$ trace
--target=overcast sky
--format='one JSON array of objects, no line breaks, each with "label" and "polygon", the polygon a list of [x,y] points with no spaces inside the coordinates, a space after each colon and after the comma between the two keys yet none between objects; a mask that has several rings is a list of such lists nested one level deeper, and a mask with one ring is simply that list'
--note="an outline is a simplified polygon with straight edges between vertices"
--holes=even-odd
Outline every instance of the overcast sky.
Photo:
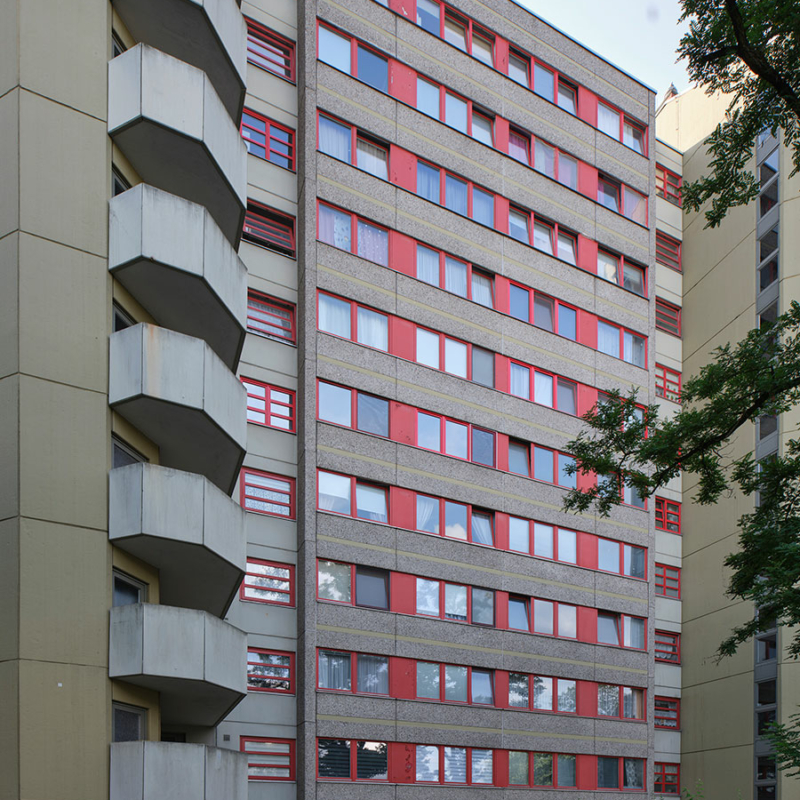
[{"label": "overcast sky", "polygon": [[674,82],[679,91],[686,89],[689,83],[683,64],[677,64],[675,51],[682,35],[687,28],[685,23],[678,27],[680,4],[677,0],[554,0],[515,0],[542,18],[655,90],[660,101],[670,84]]}]

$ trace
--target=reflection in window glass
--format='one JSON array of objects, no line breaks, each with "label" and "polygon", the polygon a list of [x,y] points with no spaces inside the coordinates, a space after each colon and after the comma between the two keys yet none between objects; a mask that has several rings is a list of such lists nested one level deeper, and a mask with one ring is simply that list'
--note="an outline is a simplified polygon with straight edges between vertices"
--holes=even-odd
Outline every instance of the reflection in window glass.
[{"label": "reflection in window glass", "polygon": [[439,582],[417,578],[416,585],[416,614],[439,617]]},{"label": "reflection in window glass", "polygon": [[322,510],[349,515],[351,511],[351,481],[348,477],[328,472],[320,471],[318,477],[319,506]]},{"label": "reflection in window glass", "polygon": [[389,405],[388,401],[358,392],[357,398],[358,430],[385,437],[389,436]]},{"label": "reflection in window glass", "polygon": [[381,488],[364,484],[358,483],[356,487],[356,511],[359,518],[380,522],[388,522],[386,490]]},{"label": "reflection in window glass", "polygon": [[416,335],[416,362],[437,369],[439,368],[439,336],[436,334],[421,328],[417,328]]},{"label": "reflection in window glass", "polygon": [[538,95],[552,102],[555,100],[555,77],[553,72],[538,63],[534,63],[534,92]]},{"label": "reflection in window glass", "polygon": [[387,60],[368,49],[360,45],[358,47],[358,78],[384,93],[388,93],[388,64]]},{"label": "reflection in window glass", "polygon": [[318,391],[318,402],[320,419],[329,422],[349,427],[351,426],[351,390],[320,381]]},{"label": "reflection in window glass", "polygon": [[439,683],[440,679],[440,669],[439,664],[417,661],[417,697],[429,699],[439,699],[440,695]]},{"label": "reflection in window glass", "polygon": [[416,9],[417,7],[417,24],[430,33],[436,36],[440,36],[440,8],[439,4],[430,0],[417,0]]},{"label": "reflection in window glass", "polygon": [[318,565],[318,597],[322,599],[349,603],[351,599],[351,569],[349,565],[325,561],[320,561]]},{"label": "reflection in window glass", "polygon": [[494,196],[490,193],[484,191],[476,187],[473,187],[472,194],[472,219],[479,223],[494,228]]},{"label": "reflection in window glass", "polygon": [[463,540],[467,540],[467,506],[449,501],[445,501],[445,535],[449,537]]}]

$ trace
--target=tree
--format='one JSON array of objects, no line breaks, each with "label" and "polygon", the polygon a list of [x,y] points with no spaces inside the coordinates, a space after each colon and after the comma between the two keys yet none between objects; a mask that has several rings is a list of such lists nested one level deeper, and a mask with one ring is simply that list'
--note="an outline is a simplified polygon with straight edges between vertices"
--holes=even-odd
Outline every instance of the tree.
[{"label": "tree", "polygon": [[747,168],[757,136],[763,129],[782,135],[787,148],[793,150],[794,175],[800,168],[800,7],[795,0],[682,0],[683,10],[681,20],[690,20],[690,30],[681,41],[679,53],[686,62],[690,78],[704,86],[709,93],[720,91],[732,97],[726,118],[706,140],[711,156],[711,173],[692,183],[684,183],[682,190],[684,208],[698,212],[710,199],[711,203],[705,214],[708,226],[718,227],[730,208],[748,203],[758,195],[758,180]]}]

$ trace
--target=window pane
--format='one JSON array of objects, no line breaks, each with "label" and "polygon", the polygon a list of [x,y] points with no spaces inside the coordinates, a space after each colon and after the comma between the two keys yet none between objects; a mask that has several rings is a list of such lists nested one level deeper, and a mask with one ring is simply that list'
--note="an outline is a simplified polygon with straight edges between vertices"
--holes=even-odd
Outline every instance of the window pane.
[{"label": "window pane", "polygon": [[319,239],[323,242],[343,250],[351,251],[351,215],[325,205],[319,205]]},{"label": "window pane", "polygon": [[509,784],[513,786],[518,785],[527,786],[529,783],[529,755],[527,752],[513,751],[509,751]]},{"label": "window pane", "polygon": [[625,544],[623,557],[624,559],[624,574],[638,578],[645,578],[645,550],[642,548],[626,545]]},{"label": "window pane", "polygon": [[472,623],[479,625],[494,626],[494,592],[491,590],[472,588]]},{"label": "window pane", "polygon": [[440,283],[440,266],[439,253],[435,251],[418,244],[417,247],[417,278],[431,285],[439,287]]},{"label": "window pane", "polygon": [[555,155],[555,149],[552,147],[537,139],[535,143],[535,169],[552,178],[556,178]]},{"label": "window pane", "polygon": [[558,97],[558,105],[567,112],[573,114],[577,114],[576,95],[575,90],[571,87],[562,83],[559,78]]},{"label": "window pane", "polygon": [[417,614],[439,617],[439,582],[427,580],[422,578],[417,578],[416,584],[416,608]]},{"label": "window pane", "polygon": [[444,38],[447,42],[466,52],[466,31],[465,26],[458,21],[446,15],[445,20]]},{"label": "window pane", "polygon": [[445,454],[456,457],[466,459],[468,454],[468,429],[467,425],[447,420],[445,422]]},{"label": "window pane", "polygon": [[612,757],[598,756],[597,762],[598,770],[598,788],[619,788],[618,758]]},{"label": "window pane", "polygon": [[530,371],[527,367],[511,362],[510,365],[510,388],[509,390],[511,394],[528,400],[530,396]]},{"label": "window pane", "polygon": [[374,52],[358,45],[358,78],[380,91],[384,93],[388,93],[388,62]]},{"label": "window pane", "polygon": [[440,8],[439,4],[430,0],[417,0],[417,24],[430,33],[436,36],[440,36]]},{"label": "window pane", "polygon": [[345,691],[351,691],[351,654],[328,651],[319,651],[319,684],[321,688]]},{"label": "window pane", "polygon": [[416,524],[417,530],[438,534],[439,532],[439,500],[422,495],[417,495],[416,506]]},{"label": "window pane", "polygon": [[463,378],[467,378],[467,344],[451,339],[445,338],[445,350],[444,369],[445,371]]},{"label": "window pane", "polygon": [[417,697],[438,700],[440,696],[439,682],[440,678],[440,664],[417,661]]},{"label": "window pane", "polygon": [[416,335],[416,362],[431,367],[435,369],[439,369],[439,335],[421,328],[417,328]]},{"label": "window pane", "polygon": [[493,297],[492,293],[493,285],[491,277],[487,275],[482,274],[473,269],[471,286],[472,292],[472,300],[486,307],[493,308]]},{"label": "window pane", "polygon": [[554,301],[550,298],[535,293],[534,300],[534,325],[547,331],[554,332]]},{"label": "window pane", "polygon": [[554,461],[554,453],[552,451],[537,447],[534,447],[534,477],[539,480],[553,483],[554,479],[553,473]]},{"label": "window pane", "polygon": [[448,92],[445,92],[445,123],[463,133],[467,133],[468,128],[467,124],[468,114],[468,107],[465,101]]},{"label": "window pane", "polygon": [[456,178],[450,174],[446,174],[445,179],[445,206],[456,213],[466,216],[468,211],[468,187],[466,182]]},{"label": "window pane", "polygon": [[618,140],[620,139],[620,118],[618,112],[599,102],[598,107],[598,130]]},{"label": "window pane", "polygon": [[[439,782],[439,748],[435,746],[418,746],[416,748],[416,780],[423,782]],[[418,19],[419,17],[419,4],[423,0],[418,0]]]},{"label": "window pane", "polygon": [[509,312],[512,317],[527,322],[529,321],[529,291],[513,284],[509,286],[510,292],[510,307]]},{"label": "window pane", "polygon": [[472,669],[471,690],[472,702],[481,704],[492,705],[493,701],[492,672],[484,670]]},{"label": "window pane", "polygon": [[534,237],[533,246],[537,249],[549,254],[553,255],[553,234],[554,232],[552,227],[535,221],[534,226]]},{"label": "window pane", "polygon": [[598,612],[598,642],[606,644],[619,645],[619,615],[602,612]]},{"label": "window pane", "polygon": [[643,619],[625,616],[624,646],[629,647],[643,649],[645,648],[645,624]]},{"label": "window pane", "polygon": [[509,705],[513,707],[523,707],[527,708],[529,704],[528,685],[528,675],[513,672],[509,674]]},{"label": "window pane", "polygon": [[528,61],[525,59],[512,53],[509,55],[508,74],[511,79],[527,87],[528,87]]},{"label": "window pane", "polygon": [[319,26],[319,58],[326,63],[345,72],[350,73],[351,61],[351,51],[349,38],[341,36],[324,26]]},{"label": "window pane", "polygon": [[494,383],[494,354],[476,346],[472,346],[472,381],[493,389]]},{"label": "window pane", "polygon": [[641,719],[644,715],[644,708],[643,703],[644,695],[643,690],[629,687],[623,687],[623,717],[631,719]]},{"label": "window pane", "polygon": [[644,133],[642,129],[625,121],[623,128],[623,143],[642,155],[644,151]]},{"label": "window pane", "polygon": [[559,604],[558,609],[558,635],[563,638],[577,638],[577,616],[576,607],[563,604]]},{"label": "window pane", "polygon": [[344,602],[351,602],[351,569],[349,565],[339,564],[332,562],[320,561],[318,567],[318,596],[322,599]]},{"label": "window pane", "polygon": [[388,658],[384,656],[379,656],[361,654],[357,655],[357,685],[358,691],[376,694],[388,694]]},{"label": "window pane", "polygon": [[381,488],[358,483],[356,489],[356,500],[357,516],[362,519],[380,522],[388,522],[387,501],[387,495],[386,490]]},{"label": "window pane", "polygon": [[576,787],[576,756],[572,755],[557,755],[557,765],[558,787]]},{"label": "window pane", "polygon": [[319,330],[349,339],[351,335],[351,308],[350,303],[327,295],[319,294]]},{"label": "window pane", "polygon": [[463,262],[447,256],[445,258],[445,289],[462,297],[467,297],[467,265]]},{"label": "window pane", "polygon": [[553,72],[545,68],[536,62],[534,65],[534,89],[535,93],[544,98],[553,102],[555,98],[555,77]]},{"label": "window pane", "polygon": [[598,252],[598,276],[613,283],[618,284],[619,280],[618,272],[619,262],[618,258],[602,251]]},{"label": "window pane", "polygon": [[625,361],[639,367],[645,368],[645,342],[643,338],[630,333],[626,331],[623,338],[624,344],[624,351],[623,355]]},{"label": "window pane", "polygon": [[441,450],[441,417],[430,415],[418,411],[417,418],[417,446],[438,452]]},{"label": "window pane", "polygon": [[626,263],[623,268],[623,287],[641,296],[645,296],[645,287],[644,272],[642,268],[631,264]]},{"label": "window pane", "polygon": [[440,200],[440,171],[419,161],[417,163],[417,195],[434,203],[439,204]]},{"label": "window pane", "polygon": [[640,193],[633,190],[625,186],[624,195],[624,212],[625,216],[634,221],[643,225],[647,225],[647,205],[646,198]]},{"label": "window pane", "polygon": [[472,541],[480,544],[489,545],[493,544],[492,528],[491,515],[477,512],[473,512],[472,517]]},{"label": "window pane", "polygon": [[534,618],[534,632],[545,634],[554,634],[554,604],[550,602],[536,599],[534,603],[533,620]]},{"label": "window pane", "polygon": [[558,170],[558,180],[564,185],[574,190],[577,190],[577,160],[562,153],[559,153]]},{"label": "window pane", "polygon": [[386,149],[380,146],[361,138],[357,139],[357,166],[375,176],[384,180],[388,180],[388,172],[387,168],[388,156]]},{"label": "window pane", "polygon": [[528,215],[522,213],[514,209],[509,209],[509,234],[514,238],[526,244],[530,242],[528,230]]},{"label": "window pane", "polygon": [[577,545],[576,543],[577,537],[574,531],[559,529],[558,534],[558,560],[564,562],[577,564]]},{"label": "window pane", "polygon": [[494,466],[494,435],[487,431],[473,428],[472,433],[472,461],[487,466]]},{"label": "window pane", "polygon": [[488,65],[493,66],[493,42],[487,37],[479,35],[473,31],[472,38],[472,55]]},{"label": "window pane", "polygon": [[318,739],[318,761],[320,777],[333,778],[350,778],[350,742],[346,740]]},{"label": "window pane", "polygon": [[467,506],[459,503],[445,501],[445,535],[449,537],[467,541]]},{"label": "window pane", "polygon": [[619,211],[619,186],[604,180],[601,178],[598,184],[598,203],[615,212]]},{"label": "window pane", "polygon": [[530,141],[528,136],[510,130],[509,135],[509,155],[513,158],[528,166],[529,164],[529,159]]},{"label": "window pane", "polygon": [[550,786],[553,782],[553,758],[552,754],[544,753],[534,753],[533,759],[534,763],[534,771],[533,782],[535,786]]},{"label": "window pane", "polygon": [[494,196],[476,187],[473,187],[472,197],[473,201],[473,208],[472,219],[479,223],[494,228]]},{"label": "window pane", "polygon": [[357,399],[358,427],[360,431],[374,434],[385,437],[389,435],[389,402],[366,394],[358,393]]},{"label": "window pane", "polygon": [[566,338],[576,341],[577,332],[577,312],[573,309],[566,306],[560,305],[558,309],[558,333]]},{"label": "window pane", "polygon": [[351,478],[327,472],[321,471],[318,474],[318,481],[319,507],[323,510],[346,514],[351,514]]},{"label": "window pane", "polygon": [[388,318],[384,315],[362,307],[359,307],[357,311],[357,338],[358,342],[384,351],[388,351]]},{"label": "window pane", "polygon": [[573,415],[577,413],[577,388],[575,384],[559,378],[557,386],[557,406],[560,411]]},{"label": "window pane", "polygon": [[384,780],[388,779],[388,747],[386,743],[365,741],[357,743],[356,757],[357,761],[357,779]]},{"label": "window pane", "polygon": [[472,753],[472,780],[474,784],[493,784],[493,751],[473,748]]},{"label": "window pane", "polygon": [[604,539],[598,539],[598,568],[605,571],[619,573],[620,564],[619,555],[619,543]]},{"label": "window pane", "polygon": [[553,406],[553,377],[544,373],[534,372],[534,402],[551,407]]},{"label": "window pane", "polygon": [[512,598],[509,598],[509,627],[513,629],[529,631],[528,616],[528,603],[523,599]]},{"label": "window pane", "polygon": [[[319,147],[320,151],[337,159],[350,163],[351,157],[352,132],[350,126],[341,124],[325,116],[319,115]],[[325,30],[320,27],[320,31]]]},{"label": "window pane", "polygon": [[323,382],[319,382],[318,387],[318,395],[319,415],[321,420],[349,427],[351,426],[351,390]]},{"label": "window pane", "polygon": [[467,752],[466,748],[444,747],[443,757],[444,759],[444,783],[466,783],[467,779]]},{"label": "window pane", "polygon": [[514,517],[509,517],[509,545],[510,549],[518,552],[530,553],[530,544],[529,521]]},{"label": "window pane", "polygon": [[467,690],[467,677],[468,671],[466,667],[446,665],[445,670],[444,684],[445,688],[445,699],[454,702],[467,702],[468,697]]},{"label": "window pane", "polygon": [[619,329],[600,320],[598,322],[598,350],[601,352],[617,358],[620,358],[620,333]]},{"label": "window pane", "polygon": [[619,717],[619,687],[615,685],[598,684],[598,714],[605,716]]},{"label": "window pane", "polygon": [[388,590],[388,573],[384,570],[358,566],[356,570],[356,605],[382,609],[388,609],[389,605]]},{"label": "window pane", "polygon": [[440,117],[440,92],[439,87],[419,77],[417,79],[417,109],[422,112],[437,119]]},{"label": "window pane", "polygon": [[518,474],[526,476],[530,475],[529,468],[529,445],[511,442],[509,445],[509,471]]},{"label": "window pane", "polygon": [[490,146],[493,146],[492,125],[491,120],[477,113],[473,113],[472,120],[472,134],[474,138]]},{"label": "window pane", "polygon": [[445,584],[445,618],[461,621],[467,621],[468,602],[467,601],[467,587],[459,585],[449,584]]},{"label": "window pane", "polygon": [[576,712],[576,682],[572,680],[558,679],[557,709],[561,712]]},{"label": "window pane", "polygon": [[644,789],[644,759],[625,758],[623,765],[623,788],[630,789]]},{"label": "window pane", "polygon": [[552,526],[539,523],[534,523],[534,555],[541,557],[550,559],[554,558],[554,551],[553,530]]}]

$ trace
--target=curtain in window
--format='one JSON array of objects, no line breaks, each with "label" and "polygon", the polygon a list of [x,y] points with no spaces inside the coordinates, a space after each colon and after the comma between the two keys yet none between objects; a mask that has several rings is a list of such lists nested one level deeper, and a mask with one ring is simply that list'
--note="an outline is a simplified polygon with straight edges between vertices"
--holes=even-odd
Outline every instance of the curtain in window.
[{"label": "curtain in window", "polygon": [[447,174],[445,183],[446,193],[445,206],[449,209],[459,214],[466,216],[468,211],[468,187],[466,183]]},{"label": "curtain in window", "polygon": [[448,338],[445,341],[445,370],[448,372],[464,378],[467,378],[467,348],[466,344]]},{"label": "curtain in window", "polygon": [[640,337],[625,333],[624,338],[624,354],[623,358],[627,362],[637,366],[644,367],[645,355],[645,349],[644,340]]},{"label": "curtain in window", "polygon": [[445,289],[462,297],[467,297],[467,266],[462,262],[447,256],[445,259]]},{"label": "curtain in window", "polygon": [[381,314],[359,307],[357,316],[358,334],[358,342],[384,351],[388,351],[388,321],[387,317]]},{"label": "curtain in window", "polygon": [[517,160],[527,165],[529,163],[528,148],[528,141],[525,137],[513,132],[509,132],[509,155],[510,155]]},{"label": "curtain in window", "polygon": [[350,215],[324,205],[319,205],[319,236],[321,241],[341,249],[351,251],[351,220]]},{"label": "curtain in window", "polygon": [[553,230],[550,226],[539,223],[534,223],[534,238],[533,245],[535,248],[552,255],[553,253]]},{"label": "curtain in window", "polygon": [[529,400],[530,390],[530,376],[529,369],[513,363],[510,364],[510,394]]},{"label": "curtain in window", "polygon": [[573,189],[577,190],[577,163],[573,158],[565,156],[563,153],[559,155],[559,161],[558,178],[561,183]]},{"label": "curtain in window", "polygon": [[473,200],[472,217],[475,221],[494,229],[494,196],[477,188],[473,187],[473,191],[472,196]]},{"label": "curtain in window", "polygon": [[320,472],[318,479],[319,487],[318,496],[319,507],[323,510],[333,511],[346,514],[350,514],[350,479],[344,476],[331,473]]},{"label": "curtain in window", "polygon": [[491,308],[493,307],[492,290],[492,281],[487,277],[473,272],[472,279],[472,299],[476,302],[484,306]]},{"label": "curtain in window", "polygon": [[417,502],[416,506],[417,520],[416,524],[418,530],[434,533],[439,533],[439,501],[433,498],[422,495],[417,495]]},{"label": "curtain in window", "polygon": [[550,177],[555,177],[555,149],[537,140],[535,143],[535,166],[536,170],[541,172]]},{"label": "curtain in window", "polygon": [[625,718],[632,719],[641,719],[643,715],[643,694],[640,690],[625,688],[623,698],[623,714]]},{"label": "curtain in window", "polygon": [[644,225],[646,224],[647,208],[645,197],[641,194],[627,187],[624,190],[625,199],[624,200],[624,208],[625,216],[634,221]]},{"label": "curtain in window", "polygon": [[416,362],[437,369],[439,368],[439,335],[418,327],[416,338]]},{"label": "curtain in window", "polygon": [[324,651],[319,652],[319,682],[321,687],[329,689],[351,690],[351,676],[350,655]]},{"label": "curtain in window", "polygon": [[535,372],[534,381],[534,398],[536,403],[542,404],[551,407],[553,406],[553,380],[552,376],[539,372]]},{"label": "curtain in window", "polygon": [[431,285],[438,287],[440,282],[439,265],[439,253],[423,246],[418,244],[417,247],[417,278]]},{"label": "curtain in window", "polygon": [[466,783],[467,779],[467,748],[444,747],[444,781],[447,783]]},{"label": "curtain in window", "polygon": [[489,518],[480,514],[473,513],[472,520],[472,538],[474,542],[480,543],[486,545],[493,545],[491,522]]},{"label": "curtain in window", "polygon": [[349,339],[351,334],[350,323],[350,304],[344,301],[324,295],[319,295],[319,328],[323,331],[344,337]]},{"label": "curtain in window", "polygon": [[358,691],[380,694],[388,694],[388,661],[385,657],[359,654],[357,658],[357,685]]},{"label": "curtain in window", "polygon": [[445,95],[445,118],[446,124],[457,129],[463,133],[467,133],[467,103],[459,98],[454,96],[448,92]]},{"label": "curtain in window", "polygon": [[553,530],[552,526],[539,523],[534,523],[534,555],[550,559],[554,558],[553,534]]},{"label": "curtain in window", "polygon": [[634,759],[626,758],[624,761],[624,788],[643,788],[643,761],[639,759]]},{"label": "curtain in window", "polygon": [[619,263],[617,258],[602,252],[598,253],[598,276],[613,283],[618,283],[618,269]]},{"label": "curtain in window", "polygon": [[360,220],[358,222],[358,255],[366,259],[370,260],[383,266],[388,266],[388,232]]},{"label": "curtain in window", "polygon": [[440,174],[438,169],[430,167],[418,161],[417,170],[417,194],[423,198],[438,204],[440,201]]},{"label": "curtain in window", "polygon": [[347,126],[338,123],[320,114],[319,121],[319,145],[320,151],[342,161],[351,162],[351,129]]},{"label": "curtain in window", "polygon": [[385,149],[363,139],[358,139],[357,144],[357,161],[358,167],[384,180],[388,179],[387,166],[387,155]]},{"label": "curtain in window", "polygon": [[618,358],[620,354],[620,338],[619,329],[600,321],[598,324],[598,351]]}]

